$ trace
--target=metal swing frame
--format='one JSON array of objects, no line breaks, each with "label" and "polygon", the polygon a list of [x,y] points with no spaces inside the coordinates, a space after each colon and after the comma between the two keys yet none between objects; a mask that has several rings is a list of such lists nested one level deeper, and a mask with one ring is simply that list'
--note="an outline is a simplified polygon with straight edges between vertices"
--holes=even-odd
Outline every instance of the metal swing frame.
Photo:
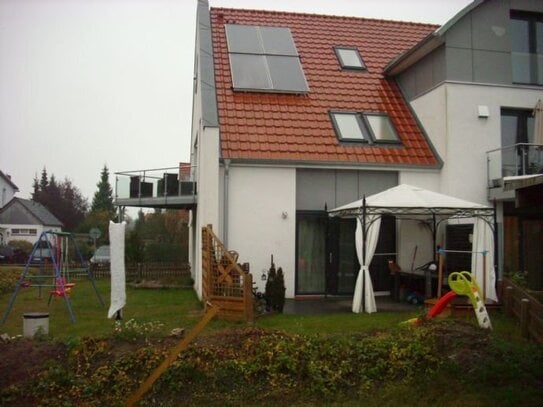
[{"label": "metal swing frame", "polygon": [[[47,287],[57,292],[55,293],[51,292],[48,303],[49,304],[52,296],[57,295],[63,297],[72,323],[76,322],[74,313],[69,298],[68,294],[73,284],[67,283],[64,276],[69,275],[70,271],[67,267],[67,253],[63,253],[61,247],[54,248],[51,243],[52,238],[61,238],[65,239],[65,252],[68,250],[69,241],[73,245],[78,262],[82,267],[78,271],[86,274],[92,285],[101,306],[105,305],[103,300],[98,290],[88,262],[84,260],[72,233],[53,231],[45,231],[40,234],[39,238],[34,244],[31,253],[28,258],[23,271],[17,282],[14,290],[0,323],[2,326],[7,319],[14,305],[17,295],[22,288],[35,287],[39,288],[41,298],[41,288]],[[41,246],[43,241],[51,255],[51,261],[53,268],[53,274],[46,274],[44,261],[41,257],[39,265],[41,274],[35,275],[29,273],[29,269],[33,264],[33,259],[38,251],[43,250]],[[53,279],[52,284],[37,283],[33,283],[32,279],[42,280],[47,279]]]}]

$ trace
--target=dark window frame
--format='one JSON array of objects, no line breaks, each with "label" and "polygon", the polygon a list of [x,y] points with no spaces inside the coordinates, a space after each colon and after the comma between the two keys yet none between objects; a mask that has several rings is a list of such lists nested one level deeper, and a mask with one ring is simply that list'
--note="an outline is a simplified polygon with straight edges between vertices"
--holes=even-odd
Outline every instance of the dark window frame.
[{"label": "dark window frame", "polygon": [[[367,71],[367,67],[358,48],[354,47],[340,46],[335,46],[334,51],[341,68],[344,70],[363,71]],[[355,51],[360,63],[360,66],[347,65],[339,53],[343,50],[348,51]]]},{"label": "dark window frame", "polygon": [[[386,112],[371,112],[345,111],[334,110],[328,112],[337,138],[343,144],[364,144],[376,146],[383,145],[402,145],[402,142],[399,136],[399,134],[390,117]],[[351,115],[355,117],[359,125],[361,133],[364,138],[360,139],[346,138],[342,137],[340,126],[334,116],[338,114]],[[387,118],[395,136],[396,136],[396,140],[381,140],[376,138],[374,131],[370,123],[367,119],[367,116],[378,116]]]},{"label": "dark window frame", "polygon": [[[330,111],[329,113],[336,136],[338,140],[344,143],[363,144],[370,144],[372,140],[370,135],[367,130],[367,127],[363,120],[360,112],[354,111]],[[363,138],[359,139],[349,138],[344,138],[342,135],[340,126],[335,117],[337,114],[342,115],[352,115],[356,120],[358,124]]]},{"label": "dark window frame", "polygon": [[[537,42],[536,23],[543,23],[543,13],[530,12],[517,10],[510,10],[510,20],[520,20],[528,23],[528,49],[530,55],[537,55]],[[537,74],[538,69],[537,58],[534,58],[530,65],[530,81],[520,81],[513,79],[513,83],[528,85],[543,85],[543,77],[538,79]],[[512,42],[511,47],[511,52],[513,53],[514,44]],[[510,41],[514,41],[512,37]],[[543,47],[542,43],[540,47]]]},{"label": "dark window frame", "polygon": [[[401,144],[398,132],[392,121],[390,117],[387,113],[381,112],[366,112],[362,113],[362,117],[375,144]],[[368,119],[368,116],[372,116],[381,117],[387,118],[389,123],[396,138],[395,140],[381,139],[377,139],[375,136],[375,132]]]}]

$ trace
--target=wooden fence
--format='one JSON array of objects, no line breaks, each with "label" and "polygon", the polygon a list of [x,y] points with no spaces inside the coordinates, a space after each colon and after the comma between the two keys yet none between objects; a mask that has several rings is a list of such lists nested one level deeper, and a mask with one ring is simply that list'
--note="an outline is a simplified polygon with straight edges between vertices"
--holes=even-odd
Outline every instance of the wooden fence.
[{"label": "wooden fence", "polygon": [[253,309],[252,276],[248,270],[248,265],[240,266],[237,262],[237,254],[226,249],[222,243],[213,232],[210,224],[202,228],[202,251],[203,293],[204,301],[219,307],[219,316],[228,319],[253,321],[254,316]]},{"label": "wooden fence", "polygon": [[504,302],[506,313],[510,316],[520,321],[520,327],[522,336],[536,341],[543,345],[543,304],[509,279],[505,279],[503,284]]},{"label": "wooden fence", "polygon": [[[191,276],[190,265],[185,263],[181,264],[167,263],[133,263],[125,265],[126,279],[129,280],[157,280],[182,278],[188,280]],[[110,266],[108,262],[107,264],[95,264],[91,265],[91,270],[95,279],[106,278],[110,278]]]}]

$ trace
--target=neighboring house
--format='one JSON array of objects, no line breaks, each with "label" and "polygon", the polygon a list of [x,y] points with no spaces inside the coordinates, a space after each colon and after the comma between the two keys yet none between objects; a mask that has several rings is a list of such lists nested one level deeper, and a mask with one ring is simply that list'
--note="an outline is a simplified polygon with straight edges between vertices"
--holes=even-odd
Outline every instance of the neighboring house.
[{"label": "neighboring house", "polygon": [[[391,60],[414,46],[436,30],[436,25],[295,13],[208,8],[207,1],[199,1],[195,64],[194,109],[192,140],[192,165],[198,185],[197,207],[193,212],[190,257],[195,276],[196,288],[201,295],[201,227],[210,223],[229,248],[239,252],[240,262],[249,262],[256,281],[263,288],[260,274],[269,267],[271,257],[285,271],[286,297],[331,294],[352,294],[358,266],[354,246],[355,220],[328,220],[327,210],[402,183],[413,184],[439,190],[439,172],[442,162],[403,96],[394,78],[386,78],[382,70]],[[383,221],[379,252],[403,252],[406,260],[414,247],[396,248],[396,224],[392,218]],[[386,258],[380,257],[371,265],[375,291],[390,290]],[[426,261],[433,259],[430,243],[423,253]]]},{"label": "neighboring house", "polygon": [[[533,289],[543,289],[543,273],[540,262],[532,261],[540,256],[543,220],[541,184],[543,168],[543,134],[538,137],[534,125],[534,109],[538,100],[543,100],[543,3],[539,0],[476,0],[447,23],[422,41],[387,65],[384,73],[395,78],[417,115],[444,163],[438,177],[439,191],[468,200],[484,203],[496,202],[500,235],[501,270],[507,272],[528,271]],[[515,202],[515,188],[536,191],[529,196],[538,197],[539,207],[533,198],[531,206],[519,204],[519,194]]]},{"label": "neighboring house", "polygon": [[[0,171],[0,209],[6,204],[14,197],[15,193],[19,191],[18,187],[11,181],[11,176]],[[0,246],[5,243],[5,235],[7,235],[7,230],[0,225]]]},{"label": "neighboring house", "polygon": [[4,207],[0,209],[0,233],[3,235],[4,243],[8,243],[12,240],[24,240],[34,244],[43,231],[62,231],[62,223],[42,205],[34,201],[18,198],[13,198]]},{"label": "neighboring house", "polygon": [[19,191],[18,187],[11,181],[11,176],[0,171],[0,209],[4,206],[14,197],[15,193]]}]

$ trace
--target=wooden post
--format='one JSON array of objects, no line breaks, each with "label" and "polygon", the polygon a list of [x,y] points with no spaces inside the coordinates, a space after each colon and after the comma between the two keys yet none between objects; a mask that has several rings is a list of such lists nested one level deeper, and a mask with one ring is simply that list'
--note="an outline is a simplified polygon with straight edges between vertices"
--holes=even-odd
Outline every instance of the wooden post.
[{"label": "wooden post", "polygon": [[529,326],[530,319],[529,316],[530,300],[524,297],[521,301],[521,316],[520,320],[521,328],[521,333],[522,337],[527,339],[530,337]]},{"label": "wooden post", "polygon": [[178,355],[187,348],[190,343],[205,327],[209,322],[218,312],[218,308],[214,304],[209,304],[208,310],[201,320],[198,323],[171,351],[165,359],[129,398],[125,403],[125,407],[131,407],[136,405],[136,404],[142,397],[153,385],[169,366],[174,363]]},{"label": "wooden post", "polygon": [[514,288],[511,286],[507,286],[505,290],[505,294],[504,298],[505,302],[505,310],[507,315],[511,317],[513,316],[513,294]]},{"label": "wooden post", "polygon": [[485,250],[482,254],[483,258],[483,286],[482,299],[484,305],[486,301],[486,267],[487,253]]},{"label": "wooden post", "polygon": [[443,279],[443,253],[439,252],[438,256],[439,256],[438,276],[438,277],[437,298],[441,298],[442,287]]},{"label": "wooden post", "polygon": [[253,281],[251,273],[246,272],[243,276],[243,283],[244,307],[245,319],[250,322],[254,322],[254,313],[253,300],[252,289]]}]

